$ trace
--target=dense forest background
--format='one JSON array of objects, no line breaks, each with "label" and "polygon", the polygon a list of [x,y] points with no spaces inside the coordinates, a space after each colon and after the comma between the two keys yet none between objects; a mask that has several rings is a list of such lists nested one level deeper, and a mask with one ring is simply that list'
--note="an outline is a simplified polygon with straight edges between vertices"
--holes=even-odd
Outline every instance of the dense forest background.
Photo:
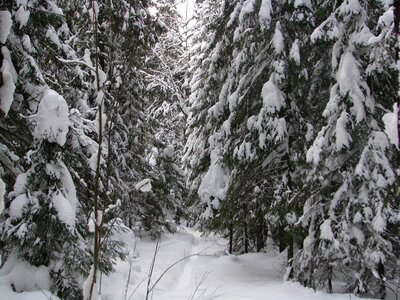
[{"label": "dense forest background", "polygon": [[[332,291],[332,281],[338,278],[346,282],[346,289],[353,293],[383,299],[391,280],[399,277],[400,238],[399,78],[399,10],[397,1],[385,0],[208,0],[196,1],[192,23],[181,17],[173,0],[0,0],[0,245],[2,264],[6,267],[18,261],[43,269],[49,278],[52,292],[62,299],[97,299],[100,274],[111,274],[116,259],[128,257],[124,243],[116,238],[121,231],[156,238],[165,232],[175,232],[180,225],[196,226],[205,232],[216,232],[229,238],[228,253],[264,252],[268,241],[288,250],[286,279],[299,281],[305,286]],[[16,292],[24,290],[12,283]]]}]

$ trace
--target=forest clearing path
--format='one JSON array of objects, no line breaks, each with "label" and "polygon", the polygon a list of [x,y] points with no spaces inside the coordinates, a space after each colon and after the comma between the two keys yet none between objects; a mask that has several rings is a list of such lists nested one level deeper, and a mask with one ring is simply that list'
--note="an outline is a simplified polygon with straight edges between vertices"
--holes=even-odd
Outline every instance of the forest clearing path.
[{"label": "forest clearing path", "polygon": [[[267,253],[252,253],[241,255],[226,255],[227,240],[214,235],[202,236],[200,232],[187,228],[182,228],[177,233],[163,235],[160,241],[160,247],[156,258],[152,281],[153,285],[168,267],[175,263],[163,276],[154,289],[149,298],[155,300],[209,300],[213,299],[222,300],[347,300],[351,297],[347,294],[327,294],[323,292],[315,292],[311,289],[302,287],[299,283],[282,281],[285,263],[285,255],[273,250]],[[147,275],[154,253],[156,242],[149,239],[141,239],[137,247],[140,257],[133,263],[131,276],[126,300],[131,296],[130,300],[146,300],[147,279],[143,280]],[[105,278],[103,284],[102,300],[125,300],[123,293],[117,291],[120,289],[124,291],[128,276],[129,265],[125,262],[117,265],[115,274]],[[351,300],[360,299],[352,295]]]}]

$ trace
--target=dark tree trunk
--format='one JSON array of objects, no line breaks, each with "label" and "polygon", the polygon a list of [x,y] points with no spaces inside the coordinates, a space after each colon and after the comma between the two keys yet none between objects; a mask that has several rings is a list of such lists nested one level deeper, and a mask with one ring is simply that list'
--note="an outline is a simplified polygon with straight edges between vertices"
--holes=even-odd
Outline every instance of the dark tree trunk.
[{"label": "dark tree trunk", "polygon": [[290,268],[290,271],[288,275],[288,279],[292,279],[293,277],[293,270],[292,266],[294,253],[294,244],[293,233],[291,232],[287,233],[286,233],[288,237],[287,236],[288,250],[287,256],[288,262],[288,266],[286,267]]},{"label": "dark tree trunk", "polygon": [[385,269],[384,264],[380,261],[377,267],[378,274],[380,278],[380,288],[379,293],[380,299],[384,299],[386,296],[386,288],[384,279],[385,275]]},{"label": "dark tree trunk", "polygon": [[229,253],[232,254],[233,250],[233,225],[231,222],[229,225]]},{"label": "dark tree trunk", "polygon": [[245,250],[244,248],[245,253],[248,253],[249,251],[249,241],[248,232],[247,215],[247,205],[245,204],[243,205],[244,221],[244,225],[243,223],[244,229],[244,244]]},{"label": "dark tree trunk", "polygon": [[328,293],[332,293],[332,275],[333,269],[332,271],[332,266],[329,266],[328,269]]},{"label": "dark tree trunk", "polygon": [[279,235],[279,252],[283,252],[286,249],[287,245],[285,238],[285,232],[283,226],[280,226],[279,229],[278,233]]},{"label": "dark tree trunk", "polygon": [[261,250],[264,246],[264,233],[263,235],[264,224],[263,215],[260,203],[257,200],[257,218],[256,237],[256,246],[257,252],[260,252]]}]

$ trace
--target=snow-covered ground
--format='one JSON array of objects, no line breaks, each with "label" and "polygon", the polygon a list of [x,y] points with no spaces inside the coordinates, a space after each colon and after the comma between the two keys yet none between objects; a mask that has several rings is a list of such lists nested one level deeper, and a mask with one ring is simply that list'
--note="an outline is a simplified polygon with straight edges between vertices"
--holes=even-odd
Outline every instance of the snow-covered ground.
[{"label": "snow-covered ground", "polygon": [[[163,278],[159,281],[149,299],[160,300],[171,300],[188,299],[204,300],[208,299],[231,300],[332,300],[360,299],[353,295],[343,294],[328,294],[303,287],[295,282],[283,282],[284,256],[273,251],[269,253],[254,253],[237,256],[224,254],[228,241],[214,236],[202,237],[200,233],[186,228],[173,235],[167,234],[161,239],[160,248],[157,254],[152,279],[153,284],[167,267],[184,257],[198,253],[200,255],[192,256],[183,260],[168,271]],[[141,257],[133,261],[130,281],[126,299],[135,300],[146,300],[147,275],[154,255],[155,242],[143,238],[136,246]],[[103,279],[102,300],[124,300],[125,289],[129,272],[129,263],[122,263],[117,266],[117,272],[111,276]]]},{"label": "snow-covered ground", "polygon": [[[154,284],[168,267],[185,257],[187,257],[168,270],[155,286],[148,299],[159,300],[209,300],[213,299],[224,300],[352,300],[360,299],[354,295],[342,294],[328,294],[303,287],[297,283],[283,281],[284,257],[275,251],[267,253],[254,253],[237,256],[233,255],[225,255],[227,240],[213,236],[201,236],[200,232],[185,228],[176,233],[164,235],[160,241],[150,285]],[[129,246],[136,249],[131,253],[136,253],[130,262],[118,262],[114,273],[109,276],[102,278],[102,300],[145,300],[148,283],[148,274],[157,244],[149,239],[142,239],[137,243],[133,240],[126,240]],[[18,294],[14,293],[6,285],[5,278],[0,276],[0,299],[15,300],[27,299],[32,300],[59,299],[41,291]]]}]

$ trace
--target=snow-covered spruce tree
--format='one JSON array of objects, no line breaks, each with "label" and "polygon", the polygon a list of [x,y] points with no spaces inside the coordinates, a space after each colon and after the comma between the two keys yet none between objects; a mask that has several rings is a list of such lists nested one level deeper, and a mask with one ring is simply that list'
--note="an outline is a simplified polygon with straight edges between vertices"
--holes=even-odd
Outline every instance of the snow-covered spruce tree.
[{"label": "snow-covered spruce tree", "polygon": [[[170,181],[173,186],[174,177],[179,178],[179,172],[175,170],[164,171],[164,164],[155,167],[151,163],[151,150],[156,144],[160,149],[164,147],[155,136],[153,129],[154,115],[148,116],[148,110],[154,99],[148,88],[152,82],[148,77],[149,71],[147,67],[155,56],[153,49],[160,34],[167,29],[162,23],[149,13],[149,3],[145,1],[121,1],[117,3],[110,1],[96,1],[99,8],[98,23],[99,67],[107,78],[101,89],[104,95],[103,114],[104,125],[101,170],[100,202],[103,210],[121,200],[121,206],[117,208],[104,219],[106,225],[115,217],[122,218],[131,229],[153,230],[157,234],[171,220],[176,209],[174,196],[171,190],[175,188],[177,197],[182,187],[170,187],[164,183]],[[91,1],[87,3],[85,10],[81,13],[75,10],[79,5],[78,1],[65,2],[65,14],[71,18],[85,20],[75,25],[76,35],[71,41],[84,61],[76,66],[83,71],[83,77],[91,73],[90,68],[84,65],[88,59],[94,65],[95,49],[90,25]],[[96,97],[94,92],[90,90],[81,96],[90,103],[80,106],[77,116],[89,117],[97,114],[95,109],[90,109]],[[166,167],[173,166],[172,159],[165,157]],[[153,189],[140,188],[142,181],[151,183],[147,186]],[[86,156],[94,145],[89,142]],[[86,142],[78,137],[77,143]],[[89,162],[96,158],[89,155]],[[96,132],[92,136],[96,141]],[[89,187],[91,181],[86,181]],[[97,118],[93,122],[99,122]]]},{"label": "snow-covered spruce tree", "polygon": [[69,35],[68,27],[59,7],[52,0],[45,3],[36,1],[20,4],[14,1],[3,7],[11,13],[13,25],[5,47],[9,48],[8,66],[14,64],[16,71],[13,78],[16,83],[15,95],[10,94],[14,100],[8,115],[2,121],[8,128],[10,134],[16,129],[15,136],[19,136],[15,143],[9,144],[6,134],[2,136],[1,144],[16,147],[15,152],[20,157],[13,157],[19,166],[18,175],[9,186],[15,188],[9,195],[4,214],[4,221],[1,225],[1,237],[7,252],[7,261],[4,267],[5,272],[11,272],[14,267],[25,265],[27,271],[39,271],[43,280],[32,285],[14,278],[12,284],[17,291],[28,289],[50,289],[58,295],[66,299],[80,299],[81,282],[87,271],[89,258],[86,252],[84,236],[85,222],[72,177],[70,162],[65,159],[70,137],[69,128],[72,124],[69,118],[69,106],[65,100],[56,90],[62,92],[68,73],[56,56],[68,57],[74,53],[64,41]]},{"label": "snow-covered spruce tree", "polygon": [[186,54],[184,53],[182,37],[179,31],[181,20],[174,1],[166,0],[153,3],[153,11],[162,29],[157,41],[146,59],[146,65],[142,73],[146,75],[147,85],[146,89],[149,102],[146,110],[149,116],[147,120],[152,129],[154,138],[148,142],[152,145],[148,157],[150,164],[159,172],[158,179],[152,184],[157,198],[166,200],[162,204],[166,222],[167,230],[174,229],[173,219],[179,220],[183,213],[183,203],[186,197],[186,190],[182,172],[178,166],[182,157],[184,127],[186,116],[184,105],[185,93],[182,85]]},{"label": "snow-covered spruce tree", "polygon": [[[306,142],[303,138],[311,126],[302,115],[310,86],[306,68],[311,63],[307,56],[307,34],[312,32],[312,11],[307,2],[277,1],[224,1],[219,11],[212,1],[203,3],[202,7],[212,13],[210,19],[202,18],[199,26],[202,30],[196,39],[192,57],[195,67],[191,82],[192,92],[190,100],[191,109],[189,138],[186,147],[185,160],[194,183],[192,189],[198,192],[205,207],[203,217],[211,220],[210,228],[226,231],[229,227],[231,242],[246,252],[253,244],[258,251],[263,247],[266,239],[267,226],[274,231],[282,246],[291,245],[290,235],[284,229],[288,224],[286,220],[295,221],[293,211],[301,207],[299,197],[295,197],[302,182],[300,168],[305,159]],[[268,213],[268,219],[263,218]]]},{"label": "snow-covered spruce tree", "polygon": [[331,280],[335,275],[346,280],[348,291],[365,294],[376,297],[385,297],[385,281],[399,273],[396,264],[399,249],[398,232],[398,221],[399,205],[397,200],[399,179],[396,171],[399,167],[398,152],[392,147],[383,131],[382,117],[384,113],[392,108],[397,98],[398,85],[394,45],[396,38],[393,34],[393,9],[386,4],[386,10],[381,1],[342,1],[337,3],[322,3],[316,7],[324,18],[311,36],[314,43],[313,51],[320,51],[321,46],[329,50],[330,57],[322,63],[330,67],[330,78],[322,77],[330,80],[330,96],[326,100],[326,107],[322,115],[327,119],[307,153],[307,160],[315,166],[309,174],[309,185],[313,191],[304,208],[304,213],[301,219],[309,233],[304,242],[304,249],[295,257],[295,277],[306,285],[318,288],[328,285],[328,290],[332,290]]}]

